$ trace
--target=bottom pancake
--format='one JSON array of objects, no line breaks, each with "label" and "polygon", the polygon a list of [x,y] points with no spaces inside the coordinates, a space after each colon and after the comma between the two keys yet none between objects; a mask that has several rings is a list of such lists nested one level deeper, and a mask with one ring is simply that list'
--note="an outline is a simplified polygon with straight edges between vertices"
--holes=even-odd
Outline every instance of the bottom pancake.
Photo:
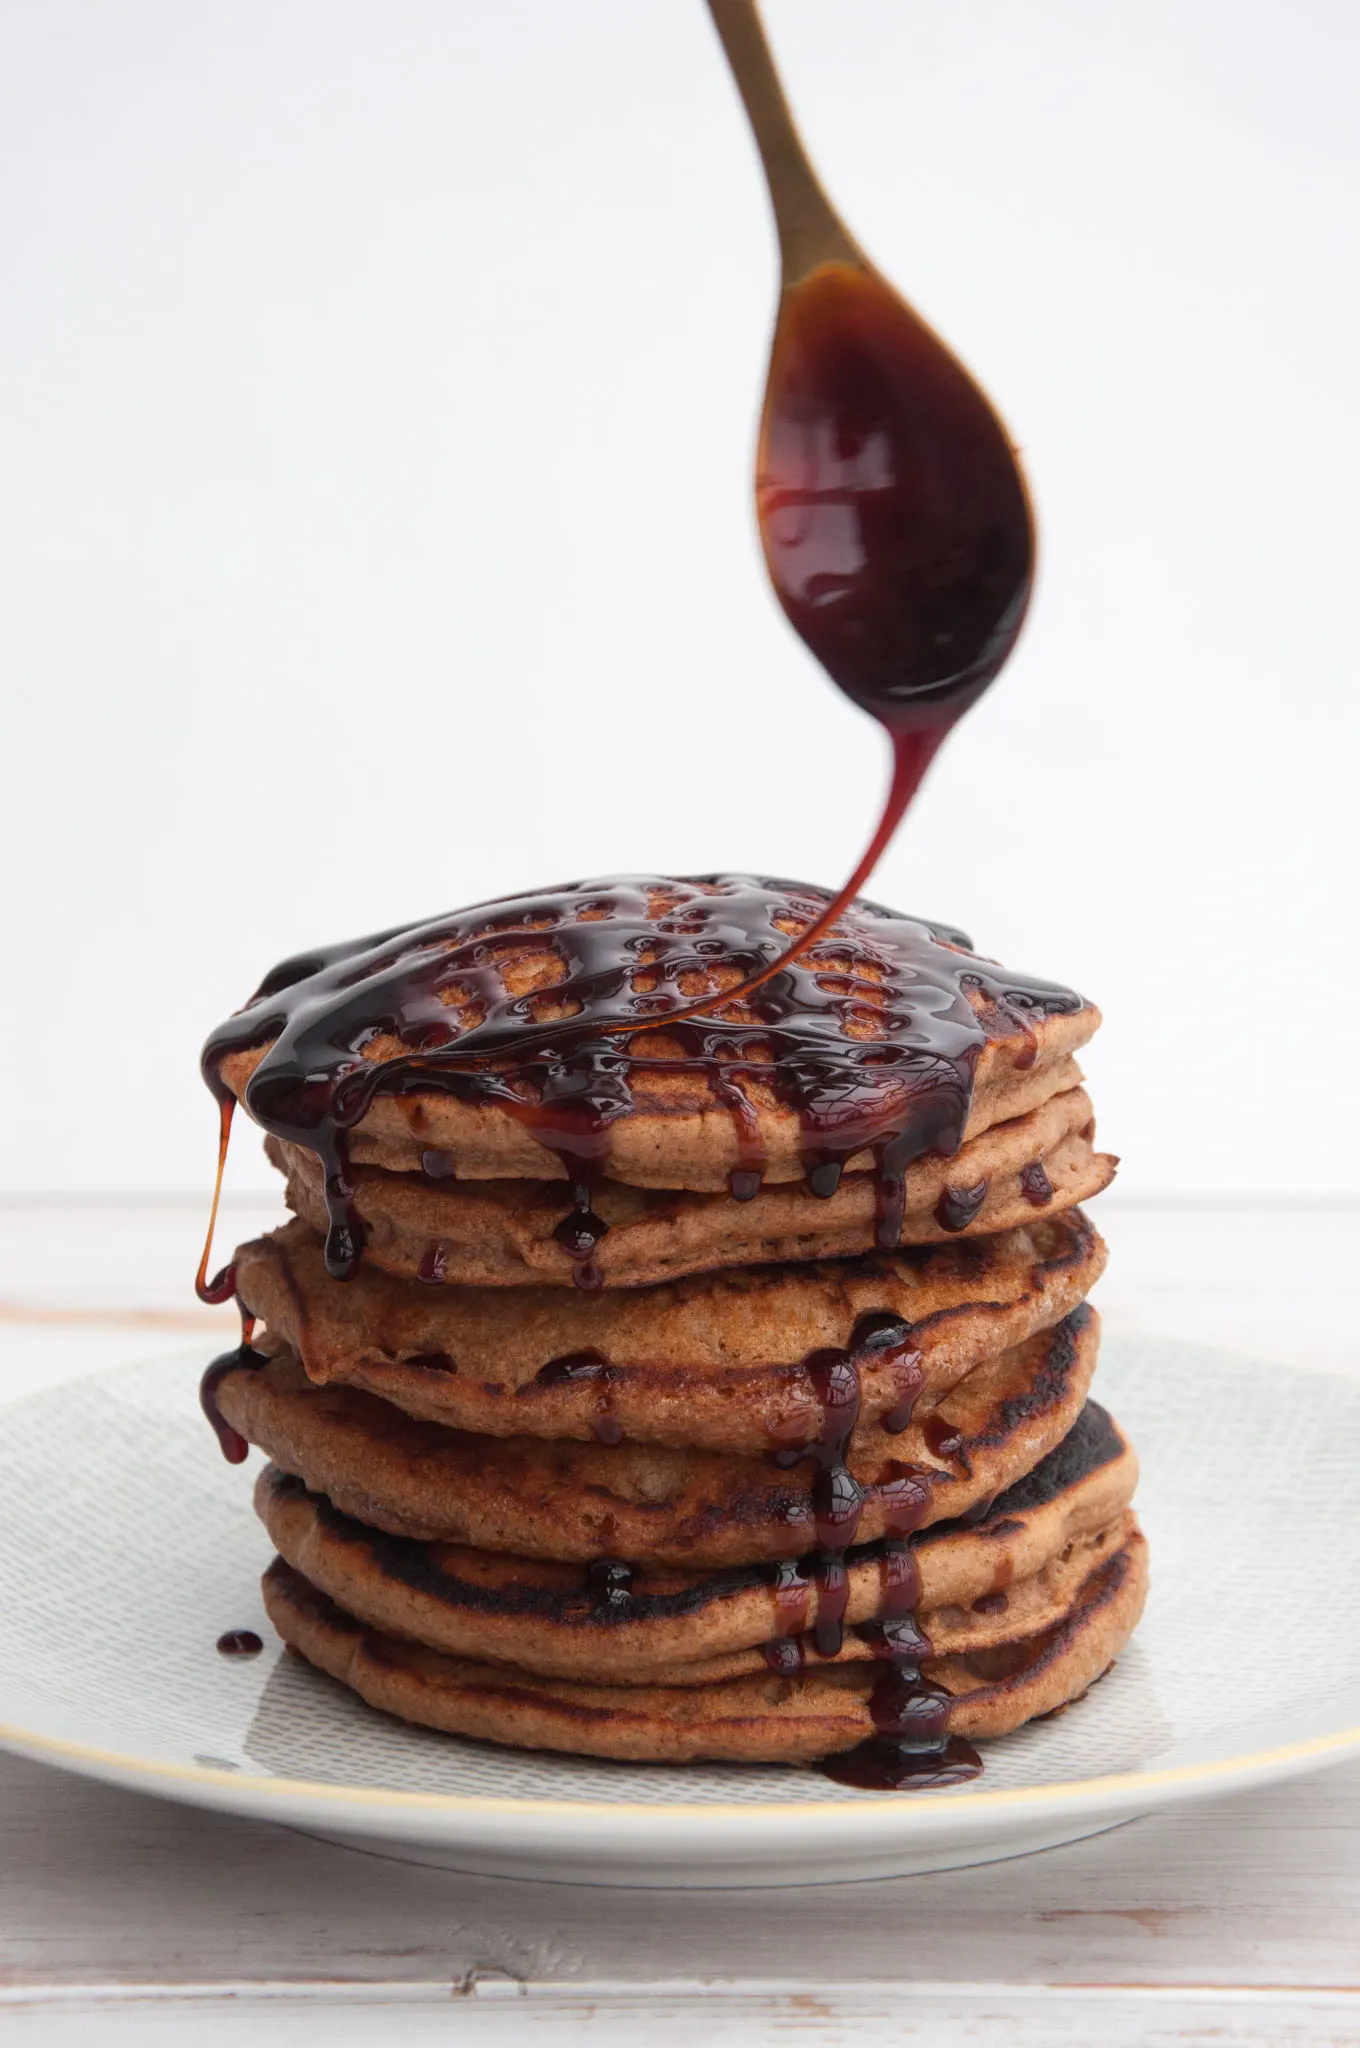
[{"label": "bottom pancake", "polygon": [[[364,1627],[278,1558],[263,1577],[265,1607],[284,1642],[375,1707],[422,1726],[505,1745],[632,1761],[812,1763],[906,1731],[890,1721],[893,1667],[840,1662],[808,1669],[795,1676],[761,1675],[692,1686],[605,1686],[539,1677],[515,1668],[446,1655]],[[972,1739],[1002,1735],[1081,1696],[1121,1652],[1140,1616],[1147,1593],[1146,1546],[1135,1524],[1119,1548],[1085,1578],[1062,1621],[1036,1635],[997,1648],[926,1661],[922,1675],[949,1696],[944,1718],[948,1735]]]}]

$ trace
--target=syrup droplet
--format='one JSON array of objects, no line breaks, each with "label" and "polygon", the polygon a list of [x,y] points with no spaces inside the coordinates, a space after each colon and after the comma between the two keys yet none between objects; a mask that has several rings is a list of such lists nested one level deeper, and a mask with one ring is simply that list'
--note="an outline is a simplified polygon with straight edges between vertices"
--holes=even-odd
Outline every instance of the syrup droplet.
[{"label": "syrup droplet", "polygon": [[941,1228],[952,1233],[962,1232],[968,1228],[980,1213],[988,1192],[988,1181],[984,1179],[969,1187],[944,1189],[936,1203],[935,1216]]},{"label": "syrup droplet", "polygon": [[250,1323],[244,1323],[241,1345],[211,1363],[202,1376],[199,1391],[200,1405],[215,1433],[224,1457],[229,1463],[240,1464],[248,1457],[249,1444],[221,1413],[217,1398],[218,1387],[227,1374],[240,1370],[259,1370],[267,1363],[266,1359],[249,1348]]}]

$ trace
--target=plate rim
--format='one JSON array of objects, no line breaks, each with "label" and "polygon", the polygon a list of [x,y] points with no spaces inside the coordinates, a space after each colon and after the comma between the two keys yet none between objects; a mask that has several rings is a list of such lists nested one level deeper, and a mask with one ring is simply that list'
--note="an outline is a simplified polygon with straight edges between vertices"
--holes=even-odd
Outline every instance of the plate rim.
[{"label": "plate rim", "polygon": [[[1037,1785],[920,1796],[872,1795],[854,1799],[657,1801],[550,1798],[525,1795],[420,1792],[242,1772],[236,1769],[153,1760],[0,1721],[0,1749],[78,1769],[107,1783],[113,1773],[167,1786],[199,1786],[276,1801],[298,1798],[367,1811],[387,1809],[436,1815],[568,1816],[633,1825],[642,1817],[653,1829],[671,1819],[693,1822],[733,1819],[767,1829],[807,1819],[891,1817],[908,1829],[950,1816],[1080,1804],[1136,1810],[1147,1794],[1164,1794],[1184,1785],[1211,1789],[1220,1782],[1281,1774],[1287,1765],[1339,1761],[1360,1747],[1360,1720],[1324,1734],[1197,1763],[1047,1782]],[[60,1399],[72,1389],[176,1364],[175,1352],[82,1372],[0,1402],[0,1416],[35,1402]],[[1196,1345],[1247,1364],[1263,1364],[1226,1346]],[[1290,1376],[1325,1381],[1335,1376],[1289,1365]],[[1136,1333],[1141,1341],[1179,1342],[1161,1333]],[[185,1347],[182,1361],[197,1360],[200,1346]]]},{"label": "plate rim", "polygon": [[913,1817],[1016,1809],[1065,1801],[1136,1806],[1145,1794],[1263,1772],[1268,1775],[1289,1762],[1340,1760],[1351,1750],[1360,1750],[1360,1723],[1320,1736],[1198,1764],[1171,1766],[1159,1771],[1119,1773],[909,1801],[892,1795],[861,1800],[654,1802],[475,1794],[426,1793],[252,1774],[216,1767],[159,1762],[0,1723],[0,1747],[19,1754],[40,1752],[55,1761],[96,1767],[90,1774],[103,1777],[110,1771],[177,1785],[202,1785],[276,1798],[298,1798],[369,1809],[390,1808],[435,1814],[567,1815],[588,1818],[642,1817],[653,1827],[672,1817],[688,1821],[738,1818],[744,1823],[784,1824],[803,1817],[894,1816],[909,1823]]}]

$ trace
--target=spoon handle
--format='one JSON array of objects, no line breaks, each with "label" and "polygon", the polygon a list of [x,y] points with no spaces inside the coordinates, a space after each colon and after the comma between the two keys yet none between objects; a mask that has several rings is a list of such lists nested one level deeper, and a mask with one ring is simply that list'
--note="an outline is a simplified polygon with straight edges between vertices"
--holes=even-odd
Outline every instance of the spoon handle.
[{"label": "spoon handle", "polygon": [[868,262],[824,192],[806,152],[779,79],[756,0],[706,0],[754,134],[770,194],[780,249],[785,290],[824,263],[841,262],[868,269]]}]

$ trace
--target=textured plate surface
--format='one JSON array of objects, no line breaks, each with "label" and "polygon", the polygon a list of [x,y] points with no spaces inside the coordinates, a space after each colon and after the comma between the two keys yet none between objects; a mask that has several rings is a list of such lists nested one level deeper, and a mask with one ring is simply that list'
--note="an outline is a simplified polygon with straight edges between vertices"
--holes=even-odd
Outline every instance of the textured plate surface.
[{"label": "textured plate surface", "polygon": [[[402,1847],[415,1858],[506,1873],[664,1884],[800,1883],[976,1862],[1080,1836],[1166,1802],[1291,1774],[1360,1750],[1360,1387],[1341,1379],[1261,1367],[1201,1348],[1144,1340],[1106,1343],[1096,1389],[1131,1435],[1144,1463],[1138,1506],[1151,1543],[1153,1590],[1146,1621],[1115,1671],[1074,1710],[987,1747],[987,1773],[976,1787],[886,1798],[839,1788],[817,1773],[773,1769],[628,1766],[501,1751],[391,1722],[277,1648],[263,1615],[257,1581],[270,1549],[250,1509],[250,1472],[223,1464],[195,1402],[201,1354],[81,1380],[6,1408],[0,1433],[0,1743],[79,1771],[205,1805]],[[216,1636],[234,1628],[256,1628],[267,1647],[255,1660],[219,1657]]]}]

